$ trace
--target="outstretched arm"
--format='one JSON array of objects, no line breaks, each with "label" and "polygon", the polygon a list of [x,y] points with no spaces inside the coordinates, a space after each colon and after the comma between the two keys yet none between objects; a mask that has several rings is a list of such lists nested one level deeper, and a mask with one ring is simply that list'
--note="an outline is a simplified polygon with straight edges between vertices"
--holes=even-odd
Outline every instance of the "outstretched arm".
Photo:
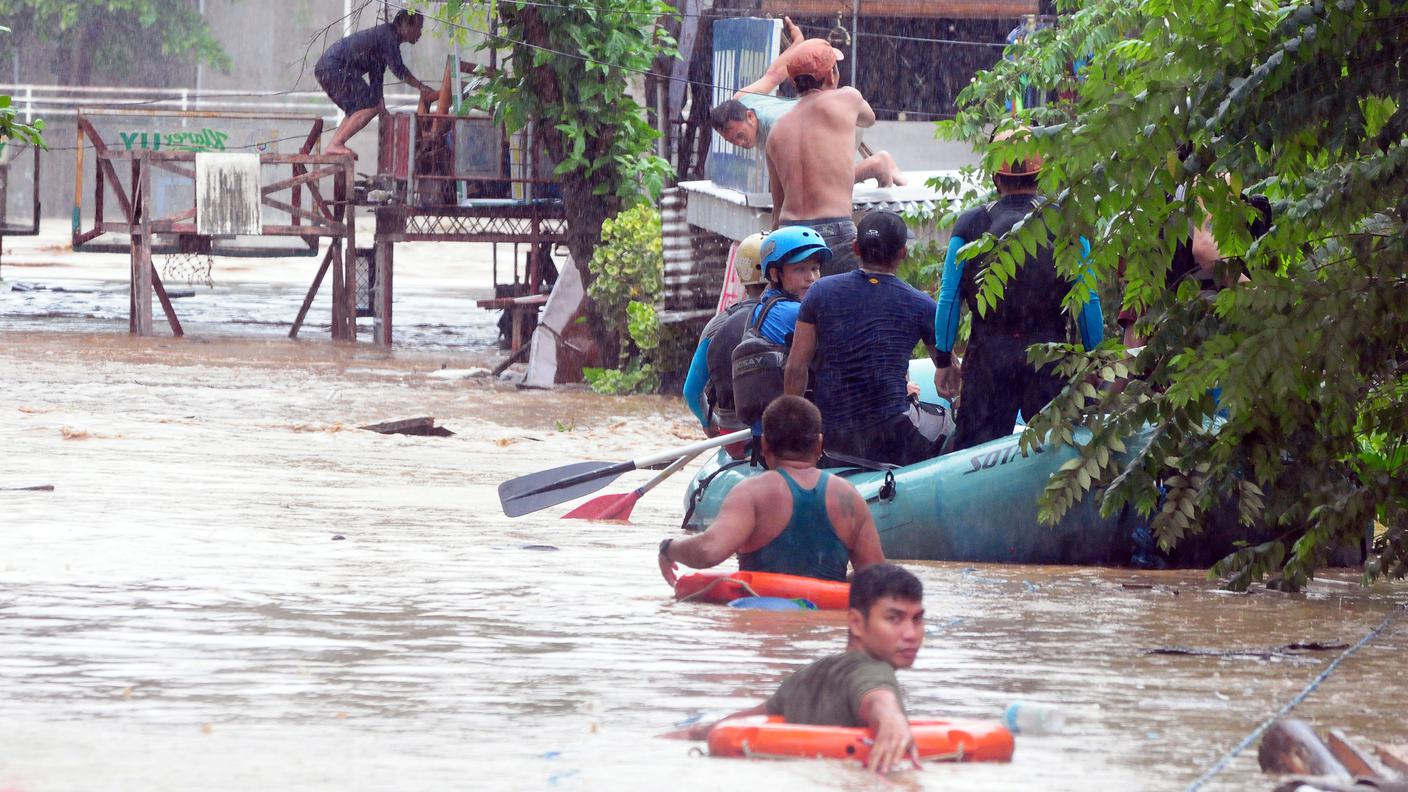
[{"label": "outstretched arm", "polygon": [[884,775],[907,756],[916,768],[920,768],[918,750],[913,738],[908,720],[894,691],[887,687],[880,687],[867,692],[861,701],[859,712],[861,718],[875,733],[874,744],[867,764],[870,771]]},{"label": "outstretched arm", "polygon": [[799,45],[804,39],[800,30],[788,17],[783,16],[784,36],[790,41],[785,49],[769,66],[762,77],[737,91],[731,98],[737,100],[746,95],[753,94],[771,94],[787,77],[787,60],[789,51]]},{"label": "outstretched arm", "polygon": [[696,569],[708,568],[719,564],[737,551],[751,536],[755,522],[754,501],[746,481],[732,490],[726,497],[714,522],[702,533],[674,540],[658,558],[662,576],[672,587],[676,581],[677,562]]}]

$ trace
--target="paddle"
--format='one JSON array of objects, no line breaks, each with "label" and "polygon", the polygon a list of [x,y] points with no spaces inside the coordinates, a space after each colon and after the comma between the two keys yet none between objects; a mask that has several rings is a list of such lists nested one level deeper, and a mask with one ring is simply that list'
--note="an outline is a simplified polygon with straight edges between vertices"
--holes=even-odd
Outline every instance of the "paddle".
[{"label": "paddle", "polygon": [[697,454],[687,456],[682,456],[644,484],[629,493],[604,495],[592,499],[563,515],[562,519],[611,520],[628,521],[634,505],[642,496],[696,458]]},{"label": "paddle", "polygon": [[576,463],[515,478],[500,484],[498,490],[502,508],[506,516],[516,517],[568,501],[600,489],[623,473],[697,454],[710,449],[745,440],[752,435],[747,429],[635,460],[617,463],[596,461]]}]

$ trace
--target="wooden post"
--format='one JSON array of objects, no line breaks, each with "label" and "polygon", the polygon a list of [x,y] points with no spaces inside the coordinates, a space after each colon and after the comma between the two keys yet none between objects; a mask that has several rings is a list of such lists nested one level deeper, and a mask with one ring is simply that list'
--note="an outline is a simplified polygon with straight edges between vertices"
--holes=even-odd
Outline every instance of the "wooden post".
[{"label": "wooden post", "polygon": [[297,338],[299,332],[313,301],[320,289],[321,284],[332,262],[334,249],[337,243],[334,239],[324,256],[310,288],[306,294],[299,311],[289,333],[291,339]]},{"label": "wooden post", "polygon": [[132,313],[129,324],[130,331],[137,336],[153,336],[152,319],[153,267],[151,255],[152,241],[149,222],[151,181],[149,163],[142,157],[133,159],[133,189],[136,194],[134,202],[134,232],[131,236],[132,298]]},{"label": "wooden post", "polygon": [[400,230],[392,227],[399,224],[393,219],[392,213],[386,210],[377,210],[376,215],[376,231],[374,247],[374,263],[376,270],[375,292],[373,296],[374,316],[374,343],[389,348],[392,344],[392,312],[393,292],[394,244],[387,238],[390,233]]},{"label": "wooden post", "polygon": [[345,240],[343,266],[345,270],[342,312],[345,323],[345,340],[356,342],[356,276],[357,262],[355,232],[355,207],[352,199],[355,185],[355,162],[349,157],[346,161],[341,179],[340,209],[345,227]]},{"label": "wooden post", "polygon": [[332,317],[330,331],[333,340],[339,340],[345,337],[342,295],[346,288],[344,281],[344,272],[341,253],[342,239],[335,237],[330,237],[330,244],[329,253],[333,278],[332,289]]}]

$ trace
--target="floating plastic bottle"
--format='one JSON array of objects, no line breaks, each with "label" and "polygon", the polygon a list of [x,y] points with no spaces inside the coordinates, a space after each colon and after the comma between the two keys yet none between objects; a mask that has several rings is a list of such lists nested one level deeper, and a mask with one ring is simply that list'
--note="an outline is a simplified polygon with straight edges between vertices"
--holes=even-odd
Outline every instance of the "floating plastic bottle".
[{"label": "floating plastic bottle", "polygon": [[1065,716],[1062,711],[1051,705],[1034,702],[1019,701],[1011,704],[1006,709],[1003,720],[1007,728],[1014,733],[1033,734],[1053,734],[1062,731],[1065,726]]}]

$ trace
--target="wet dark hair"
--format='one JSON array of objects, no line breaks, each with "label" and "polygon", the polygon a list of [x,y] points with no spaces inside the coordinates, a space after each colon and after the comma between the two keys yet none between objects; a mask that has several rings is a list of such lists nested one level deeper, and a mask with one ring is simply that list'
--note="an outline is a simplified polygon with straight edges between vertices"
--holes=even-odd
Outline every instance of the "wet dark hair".
[{"label": "wet dark hair", "polygon": [[804,93],[808,91],[822,88],[824,84],[823,80],[818,78],[814,75],[804,74],[792,76],[792,80],[799,94]]},{"label": "wet dark hair", "polygon": [[923,602],[923,583],[909,571],[897,565],[883,562],[867,566],[855,572],[851,578],[848,608],[859,610],[867,620],[872,607],[879,599],[887,597],[913,602]]},{"label": "wet dark hair", "polygon": [[1028,190],[1037,189],[1038,185],[1038,180],[1035,174],[1016,176],[998,174],[994,174],[994,183],[1001,190],[1011,191],[1014,190]]},{"label": "wet dark hair", "polygon": [[801,397],[792,395],[783,395],[773,400],[764,411],[762,418],[763,435],[773,453],[787,458],[802,457],[812,452],[822,429],[822,419],[819,411],[812,403]]},{"label": "wet dark hair", "polygon": [[729,123],[745,121],[748,110],[740,101],[729,99],[712,108],[710,112],[710,122],[713,129],[722,132]]},{"label": "wet dark hair", "polygon": [[413,25],[419,23],[423,23],[423,15],[418,12],[401,9],[395,15],[392,21],[395,26],[400,27]]}]

